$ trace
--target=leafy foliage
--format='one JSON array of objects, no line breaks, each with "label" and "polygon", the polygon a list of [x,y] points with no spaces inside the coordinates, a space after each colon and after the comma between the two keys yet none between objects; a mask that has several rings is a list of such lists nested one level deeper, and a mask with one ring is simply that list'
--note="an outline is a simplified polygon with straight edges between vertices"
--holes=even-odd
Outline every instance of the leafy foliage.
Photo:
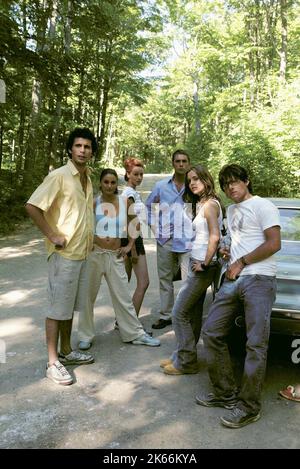
[{"label": "leafy foliage", "polygon": [[11,227],[9,219],[23,214],[23,203],[51,166],[60,166],[64,161],[64,144],[67,133],[77,125],[87,126],[94,130],[100,146],[95,163],[96,172],[105,165],[121,166],[125,156],[135,155],[144,160],[148,172],[171,171],[170,155],[177,147],[188,150],[193,162],[205,163],[216,177],[223,164],[235,160],[249,169],[257,194],[274,196],[300,196],[300,160],[299,156],[300,114],[299,48],[300,44],[300,5],[298,0],[253,1],[249,0],[102,0],[60,0],[12,1],[1,1],[0,31],[0,77],[6,83],[6,103],[0,103],[0,182],[1,208],[9,207],[13,217],[2,216],[2,226]]}]

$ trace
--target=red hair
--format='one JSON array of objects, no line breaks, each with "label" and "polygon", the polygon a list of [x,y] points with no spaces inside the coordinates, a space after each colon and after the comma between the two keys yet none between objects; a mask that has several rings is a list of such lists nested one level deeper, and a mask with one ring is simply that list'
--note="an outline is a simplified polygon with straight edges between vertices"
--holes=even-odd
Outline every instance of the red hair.
[{"label": "red hair", "polygon": [[135,166],[136,168],[136,166],[144,168],[144,165],[142,161],[141,160],[134,157],[129,157],[131,158],[127,158],[124,162],[124,167],[126,171],[125,176],[125,181],[128,181],[127,172],[130,173]]}]

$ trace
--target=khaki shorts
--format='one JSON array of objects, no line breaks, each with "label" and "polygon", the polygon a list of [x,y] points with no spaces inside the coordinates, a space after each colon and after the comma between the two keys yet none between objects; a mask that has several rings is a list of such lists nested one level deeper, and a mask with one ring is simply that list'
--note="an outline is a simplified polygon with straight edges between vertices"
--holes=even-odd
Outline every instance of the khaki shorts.
[{"label": "khaki shorts", "polygon": [[57,253],[53,253],[48,260],[48,295],[50,306],[49,310],[47,314],[47,318],[58,320],[68,320],[72,319],[74,311],[84,312],[86,308],[86,303],[88,291],[87,290],[88,285],[87,260],[71,260],[63,257]]}]

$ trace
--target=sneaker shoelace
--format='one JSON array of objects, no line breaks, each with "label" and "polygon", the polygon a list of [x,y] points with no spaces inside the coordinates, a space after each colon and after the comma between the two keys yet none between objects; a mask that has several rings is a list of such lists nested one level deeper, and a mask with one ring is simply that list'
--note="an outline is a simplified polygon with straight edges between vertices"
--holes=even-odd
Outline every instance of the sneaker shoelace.
[{"label": "sneaker shoelace", "polygon": [[66,355],[62,355],[62,357],[66,360],[72,360],[76,359],[77,360],[82,358],[83,354],[81,352],[75,351],[74,350],[72,351],[68,354]]},{"label": "sneaker shoelace", "polygon": [[66,369],[62,364],[58,365],[55,364],[55,366],[63,376],[68,375],[68,371]]},{"label": "sneaker shoelace", "polygon": [[244,417],[245,413],[244,411],[237,407],[236,407],[231,410],[231,415],[234,417]]},{"label": "sneaker shoelace", "polygon": [[77,351],[73,351],[71,352],[72,356],[68,359],[75,360],[73,359],[80,361],[85,361],[90,359],[91,357],[91,355],[86,353],[84,353]]},{"label": "sneaker shoelace", "polygon": [[75,359],[84,361],[85,360],[89,359],[90,357],[90,355],[86,353],[84,353],[77,351],[73,351],[73,355]]}]

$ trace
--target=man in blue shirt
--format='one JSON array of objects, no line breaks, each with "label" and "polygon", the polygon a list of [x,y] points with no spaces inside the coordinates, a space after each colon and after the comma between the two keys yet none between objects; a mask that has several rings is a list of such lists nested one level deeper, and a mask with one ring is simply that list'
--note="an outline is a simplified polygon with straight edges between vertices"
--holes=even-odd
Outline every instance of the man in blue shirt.
[{"label": "man in blue shirt", "polygon": [[190,159],[188,154],[182,150],[176,150],[172,156],[172,163],[174,170],[174,175],[156,183],[153,190],[147,199],[146,204],[148,215],[148,222],[154,232],[157,242],[157,266],[159,279],[161,308],[159,320],[151,326],[155,329],[161,329],[172,324],[171,315],[174,302],[174,293],[173,278],[180,265],[182,280],[186,278],[187,274],[191,244],[192,232],[192,228],[190,220],[184,217],[182,196],[185,188],[185,175],[190,165]]}]

